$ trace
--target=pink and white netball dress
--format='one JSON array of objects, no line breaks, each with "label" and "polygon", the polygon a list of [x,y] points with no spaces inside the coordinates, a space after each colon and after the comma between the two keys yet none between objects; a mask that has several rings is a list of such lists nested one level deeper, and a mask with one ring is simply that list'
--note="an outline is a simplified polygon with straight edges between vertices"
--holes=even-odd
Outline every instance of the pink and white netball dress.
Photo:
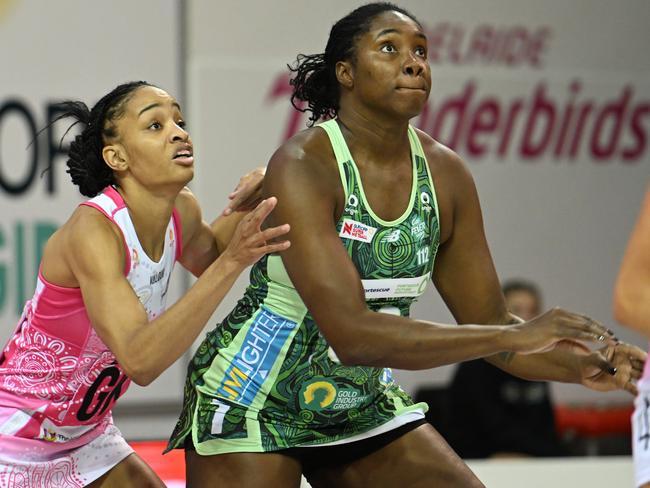
[{"label": "pink and white netball dress", "polygon": [[[113,404],[128,388],[130,381],[112,353],[97,335],[89,319],[79,288],[65,288],[48,282],[39,271],[34,297],[25,306],[23,314],[13,335],[0,356],[0,487],[35,488],[67,488],[84,486],[102,475],[133,451],[113,424],[111,412]],[[168,284],[173,267],[181,252],[181,232],[180,221],[175,210],[166,230],[164,252],[159,262],[152,261],[142,249],[124,201],[114,188],[109,187],[101,194],[82,204],[94,207],[117,225],[122,232],[126,253],[125,274],[151,320],[164,311]]]},{"label": "pink and white netball dress", "polygon": [[638,394],[635,400],[635,408],[632,419],[632,445],[635,470],[635,481],[637,486],[650,482],[650,361],[646,361],[641,379],[637,382]]}]

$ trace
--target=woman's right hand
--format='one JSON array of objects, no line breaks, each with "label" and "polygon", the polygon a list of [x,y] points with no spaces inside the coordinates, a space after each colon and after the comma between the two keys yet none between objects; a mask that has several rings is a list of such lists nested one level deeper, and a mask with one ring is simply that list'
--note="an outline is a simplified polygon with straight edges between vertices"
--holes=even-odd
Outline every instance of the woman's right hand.
[{"label": "woman's right hand", "polygon": [[574,313],[558,308],[554,308],[535,318],[512,327],[511,330],[514,334],[510,338],[512,342],[512,351],[524,354],[547,352],[562,344],[591,342],[601,345],[614,345],[618,343],[618,339],[603,325],[587,316]]},{"label": "woman's right hand", "polygon": [[278,201],[274,196],[260,202],[257,207],[253,210],[240,221],[227,247],[221,257],[231,260],[243,268],[253,264],[266,254],[285,250],[290,246],[290,242],[286,240],[275,242],[275,239],[289,232],[290,226],[286,224],[261,230],[261,225],[276,205]]}]

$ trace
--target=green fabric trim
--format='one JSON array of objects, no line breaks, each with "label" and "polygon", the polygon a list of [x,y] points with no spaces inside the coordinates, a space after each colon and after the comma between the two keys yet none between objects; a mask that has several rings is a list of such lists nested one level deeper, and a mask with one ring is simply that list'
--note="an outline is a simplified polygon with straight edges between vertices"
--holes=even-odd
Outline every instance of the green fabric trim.
[{"label": "green fabric trim", "polygon": [[347,179],[345,175],[344,162],[352,160],[351,154],[335,119],[332,119],[315,125],[325,130],[328,136],[336,158],[339,170],[339,174],[344,192],[345,200],[346,202],[349,196]]}]

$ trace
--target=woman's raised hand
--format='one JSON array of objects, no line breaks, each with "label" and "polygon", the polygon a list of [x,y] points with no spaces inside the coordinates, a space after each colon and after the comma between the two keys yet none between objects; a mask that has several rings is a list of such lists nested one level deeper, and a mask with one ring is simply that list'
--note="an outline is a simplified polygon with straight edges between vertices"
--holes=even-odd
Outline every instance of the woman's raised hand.
[{"label": "woman's raised hand", "polygon": [[286,240],[276,241],[277,238],[286,234],[290,228],[289,224],[282,225],[261,230],[262,224],[278,202],[274,196],[260,202],[254,210],[244,217],[238,225],[229,244],[225,250],[222,256],[235,262],[243,268],[253,264],[265,254],[283,251],[290,246],[290,242]]}]

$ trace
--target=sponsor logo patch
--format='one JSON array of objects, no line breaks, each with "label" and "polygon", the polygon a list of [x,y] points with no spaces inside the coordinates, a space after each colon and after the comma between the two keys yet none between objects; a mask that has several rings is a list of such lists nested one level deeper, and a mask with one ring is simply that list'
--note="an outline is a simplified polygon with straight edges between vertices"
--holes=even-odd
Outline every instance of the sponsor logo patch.
[{"label": "sponsor logo patch", "polygon": [[312,411],[333,410],[342,410],[356,408],[363,404],[367,401],[367,395],[363,395],[360,391],[350,388],[339,388],[332,380],[322,377],[316,377],[313,381],[304,386],[301,390],[299,396],[299,400],[301,408]]},{"label": "sponsor logo patch", "polygon": [[309,384],[301,391],[299,400],[300,400],[301,407],[309,410],[318,411],[329,406],[335,401],[337,394],[337,389],[335,383],[323,378]]},{"label": "sponsor logo patch", "polygon": [[255,318],[247,332],[241,348],[236,354],[225,373],[224,378],[217,390],[217,395],[244,405],[250,405],[261,388],[271,369],[280,355],[286,341],[297,324],[263,308]]},{"label": "sponsor logo patch", "polygon": [[358,198],[353,194],[351,194],[348,199],[347,202],[346,206],[343,212],[350,215],[354,215],[358,208],[359,202]]},{"label": "sponsor logo patch", "polygon": [[389,233],[384,235],[383,239],[382,237],[382,242],[393,243],[399,241],[400,235],[401,233],[399,228],[396,228]]},{"label": "sponsor logo patch", "polygon": [[416,214],[411,220],[411,234],[416,242],[420,242],[427,236],[427,232],[426,223]]},{"label": "sponsor logo patch", "polygon": [[344,218],[339,236],[345,238],[355,240],[367,243],[371,242],[377,229],[356,221]]},{"label": "sponsor logo patch", "polygon": [[366,299],[390,298],[401,297],[419,297],[424,291],[430,278],[427,274],[419,277],[386,279],[376,279],[362,280]]},{"label": "sponsor logo patch", "polygon": [[430,195],[426,192],[422,192],[420,195],[420,201],[422,205],[422,207],[426,212],[430,212],[431,210],[431,199]]}]

